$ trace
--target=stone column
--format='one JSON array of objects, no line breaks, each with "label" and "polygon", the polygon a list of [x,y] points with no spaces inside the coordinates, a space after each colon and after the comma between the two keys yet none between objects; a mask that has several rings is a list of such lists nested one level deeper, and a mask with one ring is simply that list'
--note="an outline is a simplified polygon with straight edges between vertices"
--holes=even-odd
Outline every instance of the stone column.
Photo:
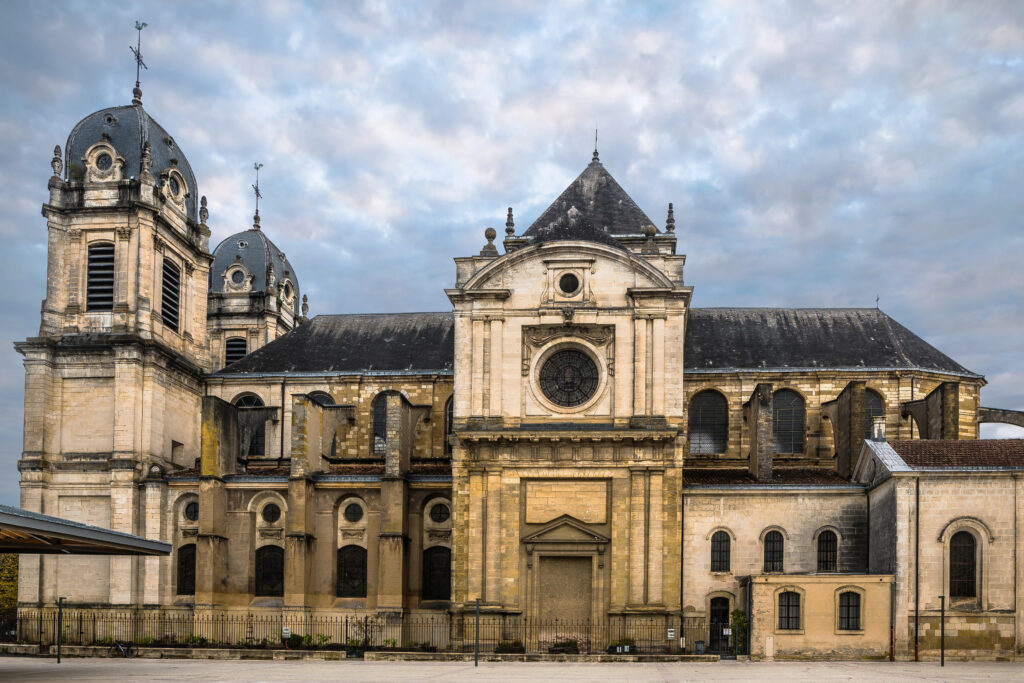
[{"label": "stone column", "polygon": [[471,416],[478,417],[483,415],[483,399],[486,389],[483,384],[484,372],[484,330],[485,322],[481,320],[472,320],[472,373],[470,379],[471,401]]},{"label": "stone column", "polygon": [[629,587],[627,607],[641,606],[647,602],[647,587],[649,528],[648,523],[650,490],[648,472],[642,467],[631,467],[630,513],[629,526]]},{"label": "stone column", "polygon": [[486,537],[484,546],[485,560],[484,570],[485,574],[484,601],[490,604],[498,604],[500,600],[500,592],[501,576],[500,572],[502,548],[500,541],[502,525],[500,500],[501,484],[501,469],[489,469],[486,474],[487,485],[486,508]]},{"label": "stone column", "polygon": [[403,396],[396,394],[387,394],[387,407],[385,473],[381,480],[380,503],[380,530],[378,538],[379,571],[377,606],[378,611],[401,612],[405,606],[407,571],[405,556],[407,538],[406,527],[406,484],[404,479],[405,469],[408,463],[408,453],[402,451],[411,445],[411,434],[406,434],[402,427],[407,407]]},{"label": "stone column", "polygon": [[652,415],[665,416],[665,379],[666,375],[665,358],[665,318],[656,318],[651,321],[652,338],[651,343],[652,348],[651,359],[652,364],[651,385],[652,400],[650,411]]},{"label": "stone column", "polygon": [[772,477],[773,455],[773,385],[769,383],[761,383],[756,386],[750,399],[744,405],[745,414],[750,435],[750,447],[748,465],[750,474],[759,481],[770,481]]},{"label": "stone column", "polygon": [[642,318],[634,318],[634,337],[633,341],[634,349],[633,375],[634,379],[633,402],[633,414],[637,417],[648,413],[646,400],[647,392],[647,320]]},{"label": "stone column", "polygon": [[[166,502],[166,483],[161,474],[157,473],[150,476],[145,480],[143,506],[144,504],[143,537],[154,540],[172,541],[170,534],[164,534],[163,513]],[[163,584],[161,568],[171,562],[174,557],[173,550],[170,558],[156,557],[146,557],[141,559],[144,566],[142,595],[141,602],[146,605],[158,605],[162,603]]]},{"label": "stone column", "polygon": [[[137,506],[134,463],[133,459],[116,459],[111,462],[110,483],[110,530],[133,534],[139,533],[141,525],[137,525],[136,514]],[[138,595],[135,583],[141,564],[139,558],[128,556],[115,556],[110,558],[110,573],[109,600],[111,604],[120,605],[136,604]]]},{"label": "stone column", "polygon": [[501,420],[502,414],[502,388],[503,366],[503,320],[499,318],[490,320],[489,348],[490,364],[489,376],[490,380],[488,390],[489,415]]}]

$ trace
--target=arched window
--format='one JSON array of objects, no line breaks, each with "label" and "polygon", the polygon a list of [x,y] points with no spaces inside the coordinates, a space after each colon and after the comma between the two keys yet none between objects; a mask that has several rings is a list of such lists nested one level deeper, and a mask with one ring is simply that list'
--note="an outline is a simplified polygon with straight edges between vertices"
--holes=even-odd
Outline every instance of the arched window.
[{"label": "arched window", "polygon": [[950,579],[949,594],[951,598],[977,598],[976,539],[969,531],[957,531],[950,540]]},{"label": "arched window", "polygon": [[[243,457],[257,456],[261,456],[265,454],[265,422],[259,425],[254,431],[251,438],[247,452],[242,454]],[[246,394],[236,399],[234,405],[240,408],[261,407],[265,404],[257,395],[251,394]]]},{"label": "arched window", "polygon": [[109,242],[95,242],[88,246],[87,270],[86,311],[109,311],[113,310],[114,288],[114,244]]},{"label": "arched window", "polygon": [[730,571],[730,549],[731,540],[727,532],[719,530],[713,534],[711,540],[711,572],[726,572]]},{"label": "arched window", "polygon": [[773,530],[767,533],[764,538],[764,572],[783,572],[784,548],[784,542],[782,534],[779,531]]},{"label": "arched window", "polygon": [[871,439],[872,435],[874,419],[875,417],[884,415],[883,399],[879,393],[871,389],[867,389],[865,393],[865,418],[866,422],[865,429],[865,439]]},{"label": "arched window", "polygon": [[837,564],[838,546],[836,534],[830,530],[824,530],[818,535],[817,542],[817,571],[822,572],[832,572],[837,571]]},{"label": "arched window", "polygon": [[195,595],[196,560],[196,544],[187,544],[178,548],[177,554],[176,591],[178,595]]},{"label": "arched window", "polygon": [[445,416],[444,439],[444,447],[443,452],[447,455],[451,455],[452,451],[452,446],[450,441],[450,437],[453,431],[453,397],[450,397],[445,404]]},{"label": "arched window", "polygon": [[225,366],[230,365],[244,357],[247,353],[247,340],[243,337],[232,337],[225,340]]},{"label": "arched window", "polygon": [[804,424],[805,420],[804,399],[796,392],[785,388],[774,393],[773,402],[773,448],[775,453],[786,454],[804,453]]},{"label": "arched window", "polygon": [[839,630],[861,630],[860,609],[861,603],[859,594],[852,591],[840,593],[839,602]]},{"label": "arched window", "polygon": [[175,331],[179,331],[180,297],[180,268],[172,261],[165,257],[163,261],[162,270],[163,276],[161,294],[161,316],[164,326]]},{"label": "arched window", "polygon": [[337,593],[338,597],[362,598],[366,597],[367,589],[367,552],[364,547],[353,545],[345,545],[337,551]]},{"label": "arched window", "polygon": [[728,425],[728,408],[726,398],[720,393],[713,390],[707,390],[697,393],[691,400],[689,410],[689,450],[691,454],[717,454],[726,452]]},{"label": "arched window", "polygon": [[282,548],[268,545],[257,549],[255,555],[255,596],[283,597],[284,589],[284,552]]},{"label": "arched window", "polygon": [[422,600],[449,600],[451,595],[451,549],[441,546],[435,546],[425,550],[423,554],[423,577]]},{"label": "arched window", "polygon": [[328,393],[324,391],[315,391],[308,394],[309,398],[313,399],[322,406],[328,406],[335,405],[335,402],[332,396]]},{"label": "arched window", "polygon": [[781,630],[800,630],[800,594],[793,591],[785,591],[779,594],[778,615],[778,628]]},{"label": "arched window", "polygon": [[373,432],[372,435],[372,453],[376,455],[383,455],[386,453],[387,439],[387,393],[380,393],[374,399],[372,403]]}]

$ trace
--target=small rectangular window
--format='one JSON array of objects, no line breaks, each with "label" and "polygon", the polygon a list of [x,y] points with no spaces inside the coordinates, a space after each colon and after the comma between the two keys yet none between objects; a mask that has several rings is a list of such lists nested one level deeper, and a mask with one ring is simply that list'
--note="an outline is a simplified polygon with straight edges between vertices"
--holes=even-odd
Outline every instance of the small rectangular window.
[{"label": "small rectangular window", "polygon": [[778,628],[781,630],[800,630],[800,596],[797,592],[787,591],[779,594],[778,621]]},{"label": "small rectangular window", "polygon": [[163,270],[161,316],[165,326],[175,331],[179,331],[180,279],[180,269],[171,261],[166,258],[163,261]]},{"label": "small rectangular window", "polygon": [[853,592],[845,592],[840,595],[839,608],[839,630],[860,630],[860,594]]},{"label": "small rectangular window", "polygon": [[88,248],[86,307],[86,311],[109,311],[113,310],[114,286],[114,244],[107,242],[92,243]]},{"label": "small rectangular window", "polygon": [[243,337],[235,337],[226,339],[225,346],[225,365],[230,365],[244,357],[247,353],[247,340]]}]

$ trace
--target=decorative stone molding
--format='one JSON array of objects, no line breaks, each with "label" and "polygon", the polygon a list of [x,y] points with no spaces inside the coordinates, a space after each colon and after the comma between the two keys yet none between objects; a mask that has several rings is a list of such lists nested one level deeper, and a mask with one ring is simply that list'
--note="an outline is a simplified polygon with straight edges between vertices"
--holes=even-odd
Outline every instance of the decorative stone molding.
[{"label": "decorative stone molding", "polygon": [[128,226],[124,226],[116,228],[116,234],[118,238],[123,241],[129,240],[132,232],[132,228]]}]

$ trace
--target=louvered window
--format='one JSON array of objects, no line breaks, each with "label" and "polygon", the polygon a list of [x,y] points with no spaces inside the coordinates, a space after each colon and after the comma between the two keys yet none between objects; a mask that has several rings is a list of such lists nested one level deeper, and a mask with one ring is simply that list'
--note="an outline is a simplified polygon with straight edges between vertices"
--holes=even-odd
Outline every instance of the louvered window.
[{"label": "louvered window", "polygon": [[785,389],[775,392],[773,399],[773,436],[774,452],[781,454],[802,454],[804,450],[804,430],[805,414],[803,398],[794,391]]},{"label": "louvered window", "polygon": [[819,534],[817,542],[817,571],[822,572],[832,572],[837,571],[837,537],[835,533],[829,530],[825,530]]},{"label": "louvered window", "polygon": [[247,353],[247,340],[243,337],[228,338],[225,342],[225,364],[230,365],[244,357]]},{"label": "louvered window", "polygon": [[950,597],[955,598],[975,598],[977,594],[976,587],[976,544],[974,536],[966,531],[959,531],[953,535],[950,541]]},{"label": "louvered window", "polygon": [[161,316],[165,326],[175,331],[179,330],[180,281],[180,268],[165,257],[163,261],[163,274]]},{"label": "louvered window", "polygon": [[726,572],[730,571],[730,550],[731,540],[727,532],[723,531],[718,531],[712,536],[711,543],[711,572]]},{"label": "louvered window", "polygon": [[865,393],[865,413],[866,419],[865,434],[865,438],[870,439],[872,438],[873,425],[875,417],[884,415],[882,395],[868,388]]},{"label": "louvered window", "polygon": [[88,248],[87,288],[86,311],[109,311],[113,310],[114,286],[114,244],[107,242],[92,243]]},{"label": "louvered window", "polygon": [[845,592],[840,594],[839,607],[839,630],[860,630],[860,594],[853,592]]},{"label": "louvered window", "polygon": [[727,443],[728,413],[727,403],[725,397],[716,391],[708,390],[696,394],[691,401],[689,411],[689,449],[691,454],[719,454],[725,452]]},{"label": "louvered window", "polygon": [[783,537],[781,533],[773,530],[766,534],[764,540],[764,572],[782,572],[784,552],[783,547]]}]

